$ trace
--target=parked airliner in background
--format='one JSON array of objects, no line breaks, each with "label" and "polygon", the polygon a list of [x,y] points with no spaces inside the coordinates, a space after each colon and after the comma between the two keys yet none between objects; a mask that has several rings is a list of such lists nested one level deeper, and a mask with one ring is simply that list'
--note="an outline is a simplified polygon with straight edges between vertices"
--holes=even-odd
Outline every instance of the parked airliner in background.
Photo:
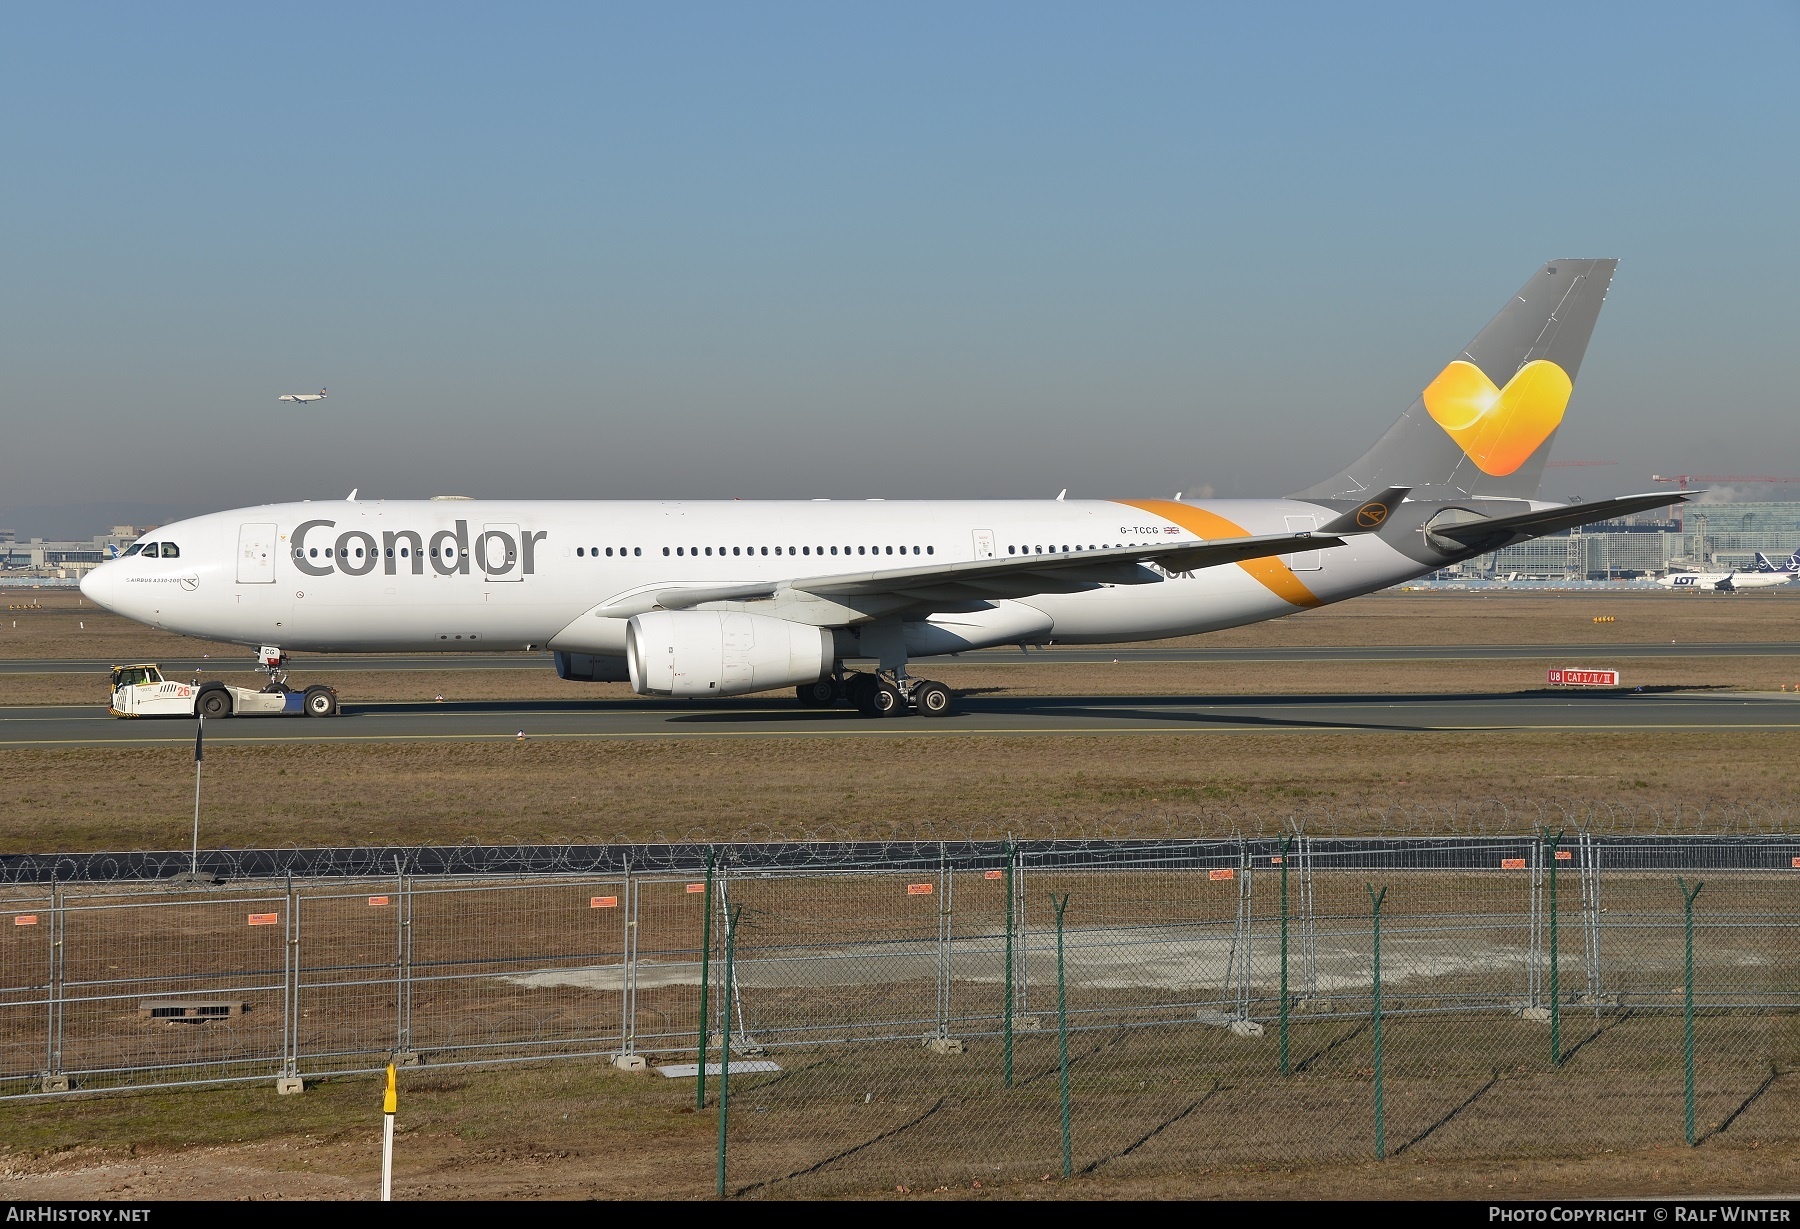
[{"label": "parked airliner in background", "polygon": [[[1698,591],[1727,592],[1778,587],[1791,583],[1796,577],[1795,562],[1800,556],[1791,556],[1787,568],[1764,570],[1759,566],[1756,570],[1721,572],[1676,572],[1658,578],[1656,582],[1659,586],[1676,591]],[[1766,564],[1767,560],[1759,554],[1759,563]]]},{"label": "parked airliner in background", "polygon": [[1248,624],[1370,593],[1518,541],[1682,500],[1662,491],[1568,506],[1537,501],[1540,479],[1617,261],[1584,258],[1545,264],[1362,457],[1340,473],[1286,498],[987,501],[656,501],[438,500],[290,503],[212,514],[164,526],[83,578],[83,593],[103,606],[157,628],[255,647],[278,681],[288,650],[345,652],[551,650],[561,678],[629,682],[639,694],[695,698],[795,687],[802,703],[828,706],[845,697],[866,715],[950,713],[951,691],[908,673],[911,660],[991,646],[1152,640]]},{"label": "parked airliner in background", "polygon": [[1753,570],[1757,573],[1784,573],[1790,576],[1800,574],[1800,550],[1790,555],[1784,565],[1778,567],[1762,552],[1757,552],[1755,557],[1756,563]]}]

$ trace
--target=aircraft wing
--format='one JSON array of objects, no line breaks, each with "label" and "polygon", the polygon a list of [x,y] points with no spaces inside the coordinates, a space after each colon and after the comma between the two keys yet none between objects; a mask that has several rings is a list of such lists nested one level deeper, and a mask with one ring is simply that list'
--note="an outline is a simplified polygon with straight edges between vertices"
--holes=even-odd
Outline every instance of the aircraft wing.
[{"label": "aircraft wing", "polygon": [[1448,538],[1472,547],[1484,546],[1491,540],[1503,545],[1517,535],[1537,536],[1685,501],[1686,496],[1670,492],[1657,492],[1537,510],[1509,516],[1486,518],[1430,527],[1432,536]]},{"label": "aircraft wing", "polygon": [[622,595],[596,609],[595,614],[624,617],[654,609],[686,609],[710,603],[770,598],[785,590],[828,599],[886,599],[885,606],[938,609],[991,600],[1090,590],[1104,585],[1153,584],[1164,578],[1147,565],[1155,564],[1168,572],[1189,572],[1288,553],[1343,546],[1343,537],[1312,532],[1295,533],[962,561],[734,585],[661,586]]}]

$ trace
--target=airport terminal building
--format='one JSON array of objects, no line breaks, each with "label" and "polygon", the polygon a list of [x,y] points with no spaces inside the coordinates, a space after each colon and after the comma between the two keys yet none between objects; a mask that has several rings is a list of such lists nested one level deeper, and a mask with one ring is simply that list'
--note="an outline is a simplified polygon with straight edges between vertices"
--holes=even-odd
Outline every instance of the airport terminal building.
[{"label": "airport terminal building", "polygon": [[1678,508],[1598,523],[1575,531],[1518,544],[1474,559],[1451,572],[1466,579],[1507,577],[1524,580],[1591,580],[1641,578],[1684,569],[1750,569],[1759,551],[1779,563],[1800,547],[1800,501],[1687,504]]}]

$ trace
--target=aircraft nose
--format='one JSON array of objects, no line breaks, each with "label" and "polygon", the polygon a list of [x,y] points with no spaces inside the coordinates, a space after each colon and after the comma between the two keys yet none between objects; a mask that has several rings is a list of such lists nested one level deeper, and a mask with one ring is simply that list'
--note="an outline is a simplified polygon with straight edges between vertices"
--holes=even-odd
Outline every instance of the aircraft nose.
[{"label": "aircraft nose", "polygon": [[112,609],[118,586],[116,582],[116,567],[112,562],[106,562],[88,571],[82,576],[79,587],[84,597],[107,609]]}]

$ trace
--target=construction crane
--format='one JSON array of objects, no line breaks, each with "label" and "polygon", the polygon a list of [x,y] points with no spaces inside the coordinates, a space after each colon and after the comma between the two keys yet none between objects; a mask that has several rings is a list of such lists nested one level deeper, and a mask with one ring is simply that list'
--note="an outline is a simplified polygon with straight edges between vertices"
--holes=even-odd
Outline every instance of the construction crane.
[{"label": "construction crane", "polygon": [[[1662,484],[1673,484],[1683,491],[1690,489],[1690,483],[1708,483],[1717,482],[1748,483],[1764,485],[1781,485],[1800,484],[1800,477],[1790,477],[1738,475],[1701,475],[1681,474],[1668,476],[1653,474],[1650,481]],[[1677,532],[1683,532],[1682,504],[1676,504],[1675,509],[1675,521]]]}]

